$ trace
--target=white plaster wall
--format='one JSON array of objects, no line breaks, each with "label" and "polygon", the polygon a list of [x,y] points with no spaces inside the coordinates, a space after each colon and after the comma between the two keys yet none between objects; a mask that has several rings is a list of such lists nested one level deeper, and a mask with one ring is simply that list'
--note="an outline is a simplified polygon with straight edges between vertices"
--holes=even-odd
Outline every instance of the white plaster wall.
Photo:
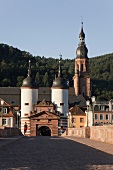
[{"label": "white plaster wall", "polygon": [[[21,89],[21,117],[24,117],[24,114],[28,113],[27,114],[29,113],[29,115],[31,110],[32,112],[33,106],[33,89],[29,89],[25,88],[27,89]],[[29,103],[29,105],[25,105],[25,103]]]},{"label": "white plaster wall", "polygon": [[[57,105],[56,109],[57,107],[57,111],[61,112],[59,113],[64,113],[64,116],[67,116],[68,110],[68,89],[52,89],[52,99],[51,99],[53,103],[55,103]],[[62,105],[61,107],[60,103],[64,103],[63,107]]]}]

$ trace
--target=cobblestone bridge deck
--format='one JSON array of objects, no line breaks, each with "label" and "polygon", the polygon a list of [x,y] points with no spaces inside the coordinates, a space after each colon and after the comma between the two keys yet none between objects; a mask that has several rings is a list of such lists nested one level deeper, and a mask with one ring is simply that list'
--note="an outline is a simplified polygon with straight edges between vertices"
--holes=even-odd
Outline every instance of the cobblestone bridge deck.
[{"label": "cobblestone bridge deck", "polygon": [[73,137],[67,137],[71,139],[69,139],[61,137],[25,137],[21,138],[15,137],[17,138],[10,138],[0,139],[0,170],[96,170],[94,169],[101,170],[112,170],[113,168],[113,145],[108,144],[90,140],[90,139],[79,138]]}]

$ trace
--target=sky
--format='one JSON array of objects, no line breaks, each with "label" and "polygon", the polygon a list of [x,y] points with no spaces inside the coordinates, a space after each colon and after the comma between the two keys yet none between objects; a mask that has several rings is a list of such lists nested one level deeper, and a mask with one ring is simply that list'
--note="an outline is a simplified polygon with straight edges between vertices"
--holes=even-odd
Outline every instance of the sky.
[{"label": "sky", "polygon": [[47,58],[50,57],[55,58],[59,58],[59,54],[62,54],[62,58],[67,59],[74,59],[76,56],[76,48],[78,47],[79,39],[79,35],[81,28],[81,23],[83,20],[83,26],[86,38],[85,37],[85,42],[88,49],[88,56],[89,58],[111,53],[113,53],[113,0],[0,0],[0,43],[4,43],[17,48],[23,51],[26,51],[30,53],[34,56],[43,56]]}]

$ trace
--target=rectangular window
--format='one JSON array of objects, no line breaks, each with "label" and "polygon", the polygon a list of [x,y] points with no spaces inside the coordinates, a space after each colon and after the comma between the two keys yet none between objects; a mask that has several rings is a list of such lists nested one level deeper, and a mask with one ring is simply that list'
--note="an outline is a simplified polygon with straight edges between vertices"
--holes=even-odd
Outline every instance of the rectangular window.
[{"label": "rectangular window", "polygon": [[5,107],[1,108],[2,115],[3,114],[7,114],[7,108],[3,108]]},{"label": "rectangular window", "polygon": [[103,120],[103,114],[100,114],[100,120]]},{"label": "rectangular window", "polygon": [[2,125],[6,125],[6,119],[2,119]]},{"label": "rectangular window", "polygon": [[28,116],[28,114],[26,113],[23,115]]},{"label": "rectangular window", "polygon": [[60,103],[60,106],[64,106],[64,103]]},{"label": "rectangular window", "polygon": [[76,119],[74,118],[72,118],[72,123],[75,123],[76,121]]},{"label": "rectangular window", "polygon": [[7,108],[2,108],[2,112],[3,114],[7,114]]},{"label": "rectangular window", "polygon": [[25,103],[25,105],[29,105],[29,103]]},{"label": "rectangular window", "polygon": [[106,120],[109,120],[109,116],[110,115],[106,114]]},{"label": "rectangular window", "polygon": [[98,114],[95,114],[95,120],[98,120]]},{"label": "rectangular window", "polygon": [[80,122],[84,122],[84,118],[80,118]]}]

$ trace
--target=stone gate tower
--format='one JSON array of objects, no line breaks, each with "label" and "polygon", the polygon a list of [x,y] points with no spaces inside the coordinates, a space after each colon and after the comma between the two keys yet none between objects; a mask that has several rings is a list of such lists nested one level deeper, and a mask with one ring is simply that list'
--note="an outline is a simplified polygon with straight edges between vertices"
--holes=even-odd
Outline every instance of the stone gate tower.
[{"label": "stone gate tower", "polygon": [[85,97],[91,97],[91,85],[89,73],[89,59],[87,55],[88,54],[88,50],[85,44],[85,34],[83,30],[83,23],[82,21],[81,31],[79,35],[79,42],[78,47],[76,51],[75,66],[75,74],[73,78],[74,82],[74,85],[75,93],[77,96],[81,94],[82,95]]}]

